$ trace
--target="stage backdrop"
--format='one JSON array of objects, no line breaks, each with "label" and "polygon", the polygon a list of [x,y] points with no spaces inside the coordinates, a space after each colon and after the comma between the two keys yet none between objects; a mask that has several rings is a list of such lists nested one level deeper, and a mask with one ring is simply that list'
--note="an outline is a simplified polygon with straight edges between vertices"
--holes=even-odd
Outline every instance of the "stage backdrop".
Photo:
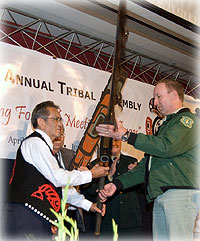
[{"label": "stage backdrop", "polygon": [[[1,54],[0,65],[0,129],[1,133],[0,138],[0,158],[5,158],[14,159],[16,155],[16,151],[24,137],[32,132],[30,121],[32,111],[37,103],[47,100],[52,100],[61,107],[61,114],[64,120],[65,130],[66,135],[65,142],[66,147],[76,150],[81,139],[86,129],[94,110],[107,83],[110,75],[109,73],[62,59],[53,59],[52,57],[27,49],[3,43],[0,43],[0,50]],[[123,111],[117,110],[117,119],[123,121],[125,126],[135,132],[150,133],[150,129],[157,115],[149,112],[149,101],[152,97],[153,86],[130,79],[127,80],[122,90],[123,100]],[[123,146],[123,151],[128,154],[140,157],[141,153],[127,146]],[[192,102],[196,103],[193,99]]]}]

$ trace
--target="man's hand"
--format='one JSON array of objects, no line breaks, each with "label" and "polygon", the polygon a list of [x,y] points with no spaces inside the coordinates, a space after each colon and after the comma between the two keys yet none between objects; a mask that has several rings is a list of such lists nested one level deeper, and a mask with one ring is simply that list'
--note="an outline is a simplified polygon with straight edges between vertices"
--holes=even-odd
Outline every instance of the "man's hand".
[{"label": "man's hand", "polygon": [[105,214],[106,209],[106,205],[104,203],[102,206],[102,210],[101,210],[97,207],[97,203],[93,203],[91,207],[90,206],[90,211],[93,212],[97,212],[101,214],[101,216],[104,216]]},{"label": "man's hand", "polygon": [[80,167],[79,166],[77,170],[80,171],[88,171],[89,169],[87,167],[81,166]]},{"label": "man's hand", "polygon": [[90,170],[92,174],[92,178],[97,178],[108,175],[109,167],[98,166],[100,165],[98,164],[97,164]]},{"label": "man's hand", "polygon": [[51,226],[51,231],[53,235],[56,235],[58,230],[58,228],[56,226],[52,225]]},{"label": "man's hand", "polygon": [[101,200],[101,202],[104,202],[108,199],[106,198],[112,196],[115,192],[117,188],[116,187],[113,183],[109,183],[105,185],[103,189],[99,191],[99,196]]},{"label": "man's hand", "polygon": [[135,168],[138,164],[139,163],[135,162],[128,165],[128,170],[131,170]]},{"label": "man's hand", "polygon": [[117,124],[117,128],[114,132],[114,125],[103,124],[99,124],[96,128],[96,130],[100,136],[110,137],[117,140],[121,140],[122,135],[124,135],[126,133],[127,129],[123,127],[122,122],[118,121]]},{"label": "man's hand", "polygon": [[111,166],[108,174],[108,178],[110,178],[115,174],[116,170],[116,166],[117,162],[119,159],[119,157],[117,157],[113,162]]}]

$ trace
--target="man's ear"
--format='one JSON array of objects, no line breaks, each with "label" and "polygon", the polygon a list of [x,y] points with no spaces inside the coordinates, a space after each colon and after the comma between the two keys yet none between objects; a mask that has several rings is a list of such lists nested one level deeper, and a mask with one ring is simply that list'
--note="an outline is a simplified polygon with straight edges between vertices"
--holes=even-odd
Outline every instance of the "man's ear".
[{"label": "man's ear", "polygon": [[172,90],[171,92],[173,100],[175,100],[179,99],[179,98],[178,94],[176,90]]},{"label": "man's ear", "polygon": [[45,120],[41,118],[39,118],[37,119],[38,127],[42,130],[44,130],[45,124]]}]

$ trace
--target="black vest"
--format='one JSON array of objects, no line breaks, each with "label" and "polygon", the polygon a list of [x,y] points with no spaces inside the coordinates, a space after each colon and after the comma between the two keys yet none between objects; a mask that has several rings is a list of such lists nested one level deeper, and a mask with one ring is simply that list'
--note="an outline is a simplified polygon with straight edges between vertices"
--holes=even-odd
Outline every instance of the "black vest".
[{"label": "black vest", "polygon": [[[8,201],[14,203],[18,203],[23,204],[34,211],[39,215],[42,216],[48,220],[56,220],[55,216],[50,210],[51,207],[55,212],[60,212],[61,203],[60,199],[62,198],[62,187],[57,188],[47,179],[32,165],[25,161],[22,155],[21,150],[21,144],[17,152],[17,156],[15,161],[11,178],[9,183],[8,194]],[[34,132],[26,138],[37,137],[41,138],[46,144],[49,148],[53,156],[53,154],[49,146],[44,139],[38,132]]]}]

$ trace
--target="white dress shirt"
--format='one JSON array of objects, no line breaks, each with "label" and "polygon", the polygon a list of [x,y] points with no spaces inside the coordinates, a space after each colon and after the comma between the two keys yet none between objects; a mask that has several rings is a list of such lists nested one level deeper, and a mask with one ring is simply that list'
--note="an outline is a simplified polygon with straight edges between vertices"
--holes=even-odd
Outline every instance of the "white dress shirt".
[{"label": "white dress shirt", "polygon": [[[91,182],[92,178],[92,175],[90,171],[76,171],[78,170],[69,171],[58,167],[57,161],[50,151],[49,148],[41,138],[37,137],[32,137],[27,139],[22,143],[21,150],[22,154],[25,160],[26,161],[31,164],[41,173],[52,183],[53,183],[55,187],[61,187],[66,186],[69,181],[69,186],[75,186]],[[50,147],[52,150],[53,148],[53,144],[49,136],[44,132],[39,129],[36,129],[37,132],[40,133]]]},{"label": "white dress shirt", "polygon": [[[77,208],[75,207],[81,208],[87,211],[89,211],[89,210],[93,203],[85,198],[85,196],[81,194],[73,187],[69,187],[68,192],[67,199],[67,203],[71,205],[67,208],[70,210],[74,210]],[[58,159],[62,167],[65,169],[65,168],[61,152],[60,151],[56,154],[58,155]],[[64,196],[65,187],[63,187],[62,190],[62,195]]]},{"label": "white dress shirt", "polygon": [[[89,211],[89,210],[91,207],[93,203],[90,201],[86,199],[85,199],[84,195],[81,194],[77,192],[77,190],[73,187],[71,188],[69,188],[68,191],[67,199],[67,203],[70,204],[69,208],[67,209],[73,210],[77,208],[75,207],[81,208],[87,211]],[[64,193],[64,188],[63,190],[63,195]]]}]

